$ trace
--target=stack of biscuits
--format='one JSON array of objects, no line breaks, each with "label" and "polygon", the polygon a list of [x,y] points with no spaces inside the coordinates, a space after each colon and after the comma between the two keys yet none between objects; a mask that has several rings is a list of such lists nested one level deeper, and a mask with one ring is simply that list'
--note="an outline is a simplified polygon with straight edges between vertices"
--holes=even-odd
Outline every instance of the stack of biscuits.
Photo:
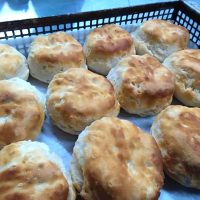
[{"label": "stack of biscuits", "polygon": [[[179,183],[185,186],[200,189],[200,128],[200,61],[200,50],[194,49],[187,49],[189,40],[189,34],[186,28],[167,21],[157,19],[142,23],[134,32],[130,33],[121,27],[114,24],[104,25],[93,30],[88,34],[83,46],[73,37],[64,31],[36,37],[30,46],[27,59],[13,47],[4,44],[0,45],[0,175],[0,200],[39,200],[75,200],[77,196],[85,200],[125,200],[158,199],[161,189],[164,184],[164,173]],[[73,150],[70,170],[66,170],[64,163],[69,161],[63,160],[44,143],[34,141],[41,132],[46,115],[50,117],[51,122],[61,130],[63,134],[79,135]],[[143,117],[157,115],[153,123],[149,134],[138,127],[132,122],[118,118],[120,110],[128,115]],[[30,74],[35,79],[46,84],[47,88],[46,96],[36,87],[27,81]],[[171,105],[174,96],[183,105]]]}]

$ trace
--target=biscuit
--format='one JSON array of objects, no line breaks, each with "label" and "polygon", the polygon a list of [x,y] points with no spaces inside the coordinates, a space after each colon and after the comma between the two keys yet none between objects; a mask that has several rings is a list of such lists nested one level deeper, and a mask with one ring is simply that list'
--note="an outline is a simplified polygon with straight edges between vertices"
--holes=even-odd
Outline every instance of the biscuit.
[{"label": "biscuit", "polygon": [[175,77],[175,97],[184,104],[188,106],[195,106],[200,107],[200,90],[199,92],[200,84],[200,50],[194,49],[187,49],[185,50],[179,51],[171,55],[164,60],[163,65],[173,73]]},{"label": "biscuit", "polygon": [[3,200],[29,200],[50,200],[54,199],[59,200],[75,200],[75,194],[74,190],[72,186],[71,177],[68,175],[60,158],[49,150],[48,146],[42,143],[38,142],[25,141],[17,142],[4,147],[0,152],[0,199]]},{"label": "biscuit", "polygon": [[199,128],[200,120],[200,108],[189,108],[184,106],[178,105],[174,105],[168,107],[159,114],[156,118],[151,128],[151,132],[155,139],[161,151],[163,159],[164,169],[166,173],[172,178],[184,186],[189,187],[200,189],[200,132]]},{"label": "biscuit", "polygon": [[126,31],[118,26],[114,24],[109,24],[111,25],[105,25],[99,28],[97,28],[91,31],[87,37],[86,41],[84,45],[84,52],[86,57],[87,63],[88,68],[94,71],[103,75],[107,75],[111,68],[113,68],[118,62],[121,58],[127,55],[135,54],[135,47],[132,39],[130,34]]},{"label": "biscuit", "polygon": [[13,78],[8,80],[1,80],[0,83],[0,148],[5,145],[18,141],[23,140],[33,140],[40,133],[43,123],[45,115],[45,99],[41,93],[33,86],[29,83],[21,79],[17,78]]},{"label": "biscuit", "polygon": [[70,68],[82,68],[80,67],[86,68],[84,55],[82,46],[76,39],[64,32],[58,32],[43,36],[38,36],[32,43],[29,50],[28,61],[31,76],[43,82],[49,83],[55,74],[65,71]]},{"label": "biscuit", "polygon": [[163,62],[166,57],[175,52],[186,48],[189,40],[189,33],[187,29],[181,26],[177,25],[174,24],[168,21],[157,19],[156,19],[144,22],[141,26],[137,28],[135,32],[131,33],[135,44],[136,49],[136,53],[140,55],[146,54],[146,53],[155,57],[161,62]]},{"label": "biscuit", "polygon": [[107,77],[113,85],[120,105],[123,109],[129,113],[133,114],[137,114],[142,116],[149,115],[153,115],[159,112],[166,107],[171,103],[174,91],[175,86],[174,77],[172,73],[161,65],[161,63],[155,58],[147,54],[142,56],[137,55],[133,55],[125,57],[117,64],[117,66],[110,71]]},{"label": "biscuit", "polygon": [[92,200],[108,200],[112,199],[119,200],[142,199],[150,199],[148,200],[158,199],[160,189],[163,184],[163,177],[162,158],[158,147],[152,136],[146,134],[140,129],[133,125],[131,122],[113,117],[105,117],[94,122],[83,131],[76,142],[73,152],[73,158],[71,164],[72,181],[78,193],[83,199]]},{"label": "biscuit", "polygon": [[11,78],[16,77],[26,80],[28,79],[29,73],[28,65],[26,59],[24,55],[23,55],[18,51],[14,48],[6,44],[0,44],[0,61],[1,59],[0,66],[0,80],[7,79]]},{"label": "biscuit", "polygon": [[120,106],[116,98],[114,90],[111,84],[107,79],[100,75],[94,73],[82,68],[74,68],[68,70],[65,72],[57,74],[50,83],[48,88],[47,95],[47,104],[48,112],[54,124],[64,131],[73,134],[77,134],[81,131],[88,125],[95,120],[100,118],[104,116],[118,116]]}]

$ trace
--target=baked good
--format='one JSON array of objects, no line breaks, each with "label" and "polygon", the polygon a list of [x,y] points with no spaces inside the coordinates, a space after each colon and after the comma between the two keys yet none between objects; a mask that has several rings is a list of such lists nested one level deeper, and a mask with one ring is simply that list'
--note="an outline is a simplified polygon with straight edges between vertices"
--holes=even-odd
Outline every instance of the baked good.
[{"label": "baked good", "polygon": [[113,117],[105,117],[94,122],[89,126],[80,134],[78,139],[75,144],[71,166],[72,181],[77,191],[82,198],[86,200],[109,200],[111,199],[118,200],[147,199],[152,200],[158,198],[160,189],[163,184],[163,179],[162,158],[158,147],[152,136],[146,134],[140,129],[133,125],[131,122]]},{"label": "baked good", "polygon": [[89,70],[81,68],[74,68],[68,70],[65,72],[57,74],[50,83],[48,88],[47,95],[47,104],[48,112],[54,124],[64,131],[73,134],[77,134],[93,121],[100,118],[104,116],[117,116],[119,112],[119,107],[120,107],[115,95],[114,90],[111,84],[107,79],[102,76],[89,71]]},{"label": "baked good", "polygon": [[118,26],[114,24],[109,24],[111,25],[105,25],[99,28],[97,28],[91,31],[87,37],[84,46],[84,52],[86,57],[87,63],[88,68],[94,71],[103,75],[107,75],[110,69],[114,67],[118,62],[121,58],[127,55],[135,54],[135,47],[132,39],[130,34],[125,30]]},{"label": "baked good", "polygon": [[188,106],[195,106],[200,107],[200,90],[199,92],[200,84],[200,50],[198,49],[187,49],[185,50],[179,51],[171,55],[164,60],[163,65],[173,73],[175,77],[175,97],[184,104]]},{"label": "baked good", "polygon": [[68,175],[60,158],[49,150],[48,146],[43,143],[38,142],[24,141],[16,142],[4,147],[0,152],[0,199],[3,200],[56,200],[75,200],[75,194],[74,190],[72,186],[71,177]]},{"label": "baked good", "polygon": [[27,62],[25,56],[18,51],[14,48],[6,44],[0,44],[0,61],[1,59],[0,66],[0,80],[7,79],[15,77],[18,77],[22,79],[27,80],[29,75],[29,71]]},{"label": "baked good", "polygon": [[146,54],[146,53],[155,57],[160,61],[163,62],[166,57],[167,57],[174,52],[187,48],[187,46],[189,39],[189,33],[187,29],[182,26],[176,25],[168,21],[157,19],[153,19],[155,20],[151,20],[143,22],[142,25],[137,28],[135,32],[131,33],[135,44],[136,49],[136,53],[140,55]]},{"label": "baked good", "polygon": [[129,113],[133,114],[137,114],[142,116],[149,115],[153,115],[159,112],[166,107],[171,103],[174,91],[175,84],[173,75],[170,71],[163,67],[159,61],[155,58],[147,54],[142,56],[136,55],[131,55],[124,58],[117,64],[117,66],[110,71],[107,77],[113,85],[119,102],[122,108]]},{"label": "baked good", "polygon": [[85,62],[84,54],[83,53],[83,49],[80,43],[74,38],[68,34],[64,32],[58,32],[47,35],[39,36],[34,39],[30,46],[28,58],[28,62],[30,70],[30,74],[35,78],[43,82],[48,83],[52,79],[54,75],[60,72],[65,71],[70,68],[77,68],[86,67]]},{"label": "baked good", "polygon": [[168,107],[159,114],[156,118],[151,128],[151,132],[155,139],[161,151],[163,159],[164,169],[167,174],[172,178],[184,186],[189,187],[200,189],[200,132],[199,128],[200,120],[200,108],[189,108],[184,106],[178,105],[174,105]]},{"label": "baked good", "polygon": [[5,145],[18,141],[23,140],[33,139],[40,133],[43,123],[45,115],[45,99],[43,95],[33,86],[29,83],[21,79],[17,78],[13,78],[8,80],[1,80],[0,83],[0,148]]}]

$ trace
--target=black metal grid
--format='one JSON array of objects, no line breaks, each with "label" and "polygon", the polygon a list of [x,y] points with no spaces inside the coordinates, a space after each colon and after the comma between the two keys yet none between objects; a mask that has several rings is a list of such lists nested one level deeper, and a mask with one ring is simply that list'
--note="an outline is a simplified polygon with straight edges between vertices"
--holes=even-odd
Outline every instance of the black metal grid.
[{"label": "black metal grid", "polygon": [[[58,31],[72,31],[76,30],[89,29],[101,26],[105,24],[113,23],[121,25],[132,24],[139,24],[146,20],[155,19],[163,19],[172,21],[176,24],[180,24],[188,29],[190,33],[190,38],[200,49],[200,14],[196,11],[189,7],[181,1],[170,1],[172,2],[159,3],[129,7],[123,8],[89,12],[74,14],[41,18],[33,19],[21,20],[9,22],[4,22],[0,23],[0,41],[4,40],[8,40],[18,38],[25,38],[41,34],[46,34]],[[17,49],[21,51],[22,53],[27,54],[27,49],[29,44],[26,43],[22,46],[16,44]]]},{"label": "black metal grid", "polygon": [[200,47],[200,13],[199,13],[195,10],[182,3],[178,9],[176,9],[175,17],[174,21],[176,25],[177,24],[186,27],[190,33],[190,40],[195,43],[198,47],[199,49]]}]

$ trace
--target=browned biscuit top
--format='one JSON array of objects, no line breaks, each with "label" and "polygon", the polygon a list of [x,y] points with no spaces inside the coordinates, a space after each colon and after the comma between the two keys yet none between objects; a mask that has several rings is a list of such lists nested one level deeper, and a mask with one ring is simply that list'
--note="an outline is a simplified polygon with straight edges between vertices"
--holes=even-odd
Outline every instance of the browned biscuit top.
[{"label": "browned biscuit top", "polygon": [[13,83],[12,85],[10,81],[0,81],[0,115],[1,119],[0,124],[0,146],[4,145],[21,140],[30,139],[34,139],[39,132],[41,128],[44,118],[44,106],[39,103],[37,98],[33,92],[19,88]]},{"label": "browned biscuit top", "polygon": [[175,75],[176,83],[175,96],[186,105],[191,106],[195,106],[199,107],[200,103],[199,89],[200,85],[200,50],[198,49],[184,49],[186,50],[179,51],[172,54],[168,57],[164,61],[163,65],[167,68]]},{"label": "browned biscuit top", "polygon": [[17,144],[14,143],[3,148],[0,152],[0,200],[39,200],[37,199],[47,200],[53,199],[60,200],[66,200],[68,195],[68,184],[65,178],[59,169],[57,165],[52,162],[48,160],[44,160],[38,161],[41,157],[40,153],[34,152],[38,156],[38,160],[30,160],[31,155],[27,155],[20,148]]},{"label": "browned biscuit top", "polygon": [[58,111],[62,116],[62,120],[73,121],[77,118],[81,117],[102,116],[102,114],[107,113],[115,108],[118,103],[115,97],[114,90],[111,84],[107,79],[100,75],[94,73],[88,70],[81,68],[74,68],[70,69],[63,73],[57,74],[51,82],[48,88],[48,108]]},{"label": "browned biscuit top", "polygon": [[141,25],[141,29],[144,31],[145,35],[152,43],[155,42],[159,42],[163,43],[168,44],[178,43],[178,46],[182,49],[186,48],[189,37],[189,33],[187,29],[182,26],[179,26],[172,23],[168,21],[158,19],[154,19],[154,20],[147,21],[145,22]]},{"label": "browned biscuit top", "polygon": [[[168,70],[164,68],[158,60],[153,57],[146,54],[142,56],[134,55],[128,56],[123,59],[118,63],[117,67],[121,68],[122,72],[124,66],[123,83],[123,91],[127,90],[126,91],[129,95],[145,97],[149,98],[149,96],[154,97],[165,97],[170,95],[173,94],[174,88],[174,77],[172,73]],[[136,86],[138,85],[139,87]]]},{"label": "browned biscuit top", "polygon": [[20,68],[25,67],[26,67],[26,60],[24,56],[22,54],[12,47],[6,44],[0,44],[0,61],[1,59],[0,66],[0,78],[3,79],[15,76],[17,76],[17,74]]},{"label": "browned biscuit top", "polygon": [[132,49],[133,45],[133,41],[129,33],[125,30],[114,24],[109,24],[111,25],[105,25],[99,28],[97,28],[90,32],[87,38],[87,48],[91,50],[92,52],[97,54],[99,55],[103,55],[108,56],[118,54],[122,52],[128,52]]},{"label": "browned biscuit top", "polygon": [[49,67],[53,67],[57,64],[64,65],[71,65],[71,67],[79,67],[85,63],[85,57],[84,59],[83,49],[79,42],[74,38],[68,34],[64,32],[55,32],[57,33],[53,33],[46,36],[40,36],[36,37],[30,47],[29,60],[31,56],[33,58],[38,62],[38,63],[46,65]]},{"label": "browned biscuit top", "polygon": [[[158,119],[160,124],[160,128],[162,131],[162,136],[161,140],[158,139],[161,148],[165,149],[166,147],[168,150],[168,159],[178,159],[184,161],[184,164],[187,164],[189,166],[200,166],[200,132],[199,128],[200,120],[200,108],[189,108],[184,106],[180,106],[176,105],[177,106],[170,106],[158,115]],[[168,163],[173,165],[173,163]]]},{"label": "browned biscuit top", "polygon": [[200,182],[200,131],[199,127],[200,121],[200,108],[191,108],[179,105],[168,107],[158,115],[154,123],[153,127],[152,132],[159,146],[162,153],[165,169],[171,177],[186,186],[199,188]]},{"label": "browned biscuit top", "polygon": [[154,199],[158,198],[160,188],[163,184],[163,177],[162,164],[160,152],[153,138],[149,135],[145,134],[138,128],[129,122],[112,117],[112,118],[105,117],[94,122],[86,129],[87,135],[85,139],[85,143],[86,147],[84,153],[84,160],[83,173],[85,178],[83,187],[85,191],[80,192],[85,199],[101,199],[108,200],[113,199],[117,200],[148,199]]},{"label": "browned biscuit top", "polygon": [[170,56],[167,58],[171,60],[170,61],[172,66],[173,67],[187,71],[192,75],[196,76],[196,82],[200,84],[199,80],[200,78],[200,50],[198,49],[184,49],[186,50],[179,51],[174,53]]}]

